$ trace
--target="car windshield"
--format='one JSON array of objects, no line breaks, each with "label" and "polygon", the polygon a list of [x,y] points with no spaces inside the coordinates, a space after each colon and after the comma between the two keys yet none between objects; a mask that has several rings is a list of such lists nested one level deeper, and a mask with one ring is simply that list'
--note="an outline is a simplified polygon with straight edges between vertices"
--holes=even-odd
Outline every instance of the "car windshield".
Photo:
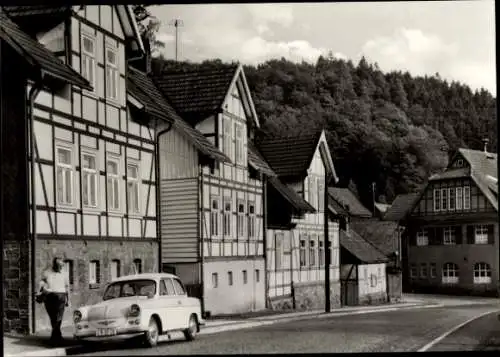
[{"label": "car windshield", "polygon": [[107,300],[124,297],[139,296],[154,296],[156,293],[156,283],[154,280],[139,279],[135,280],[131,280],[116,282],[109,285],[106,290],[103,296],[103,300]]}]

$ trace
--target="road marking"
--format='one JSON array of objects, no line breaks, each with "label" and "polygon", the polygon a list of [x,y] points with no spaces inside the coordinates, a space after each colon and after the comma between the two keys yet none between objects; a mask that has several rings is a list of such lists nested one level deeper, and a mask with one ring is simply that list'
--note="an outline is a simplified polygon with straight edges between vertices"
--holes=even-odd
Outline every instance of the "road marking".
[{"label": "road marking", "polygon": [[500,311],[500,310],[492,310],[494,311],[489,311],[476,316],[471,318],[460,324],[454,327],[437,338],[433,340],[418,350],[417,352],[424,352],[428,350],[440,342],[448,336],[455,332],[461,328],[475,320],[487,315]]}]

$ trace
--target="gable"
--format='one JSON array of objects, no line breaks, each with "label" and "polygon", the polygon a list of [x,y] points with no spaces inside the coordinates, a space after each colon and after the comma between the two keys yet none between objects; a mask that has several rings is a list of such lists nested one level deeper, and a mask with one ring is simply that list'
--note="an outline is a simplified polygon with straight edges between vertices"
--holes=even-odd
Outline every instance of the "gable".
[{"label": "gable", "polygon": [[457,153],[453,158],[450,163],[449,166],[449,168],[469,168],[470,166],[466,159],[464,157],[461,153]]},{"label": "gable", "polygon": [[336,183],[338,181],[330,151],[327,144],[325,132],[322,131],[310,164],[307,172],[319,174],[323,176],[327,174],[333,175]]}]

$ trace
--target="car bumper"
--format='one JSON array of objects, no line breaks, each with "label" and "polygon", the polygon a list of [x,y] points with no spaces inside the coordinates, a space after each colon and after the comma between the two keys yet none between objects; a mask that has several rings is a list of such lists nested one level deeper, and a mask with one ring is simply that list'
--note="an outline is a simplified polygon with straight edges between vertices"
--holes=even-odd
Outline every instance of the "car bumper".
[{"label": "car bumper", "polygon": [[97,334],[97,329],[95,328],[75,331],[74,336],[77,339],[86,339],[99,341],[103,340],[107,340],[127,338],[137,336],[142,334],[146,332],[148,328],[141,326],[129,326],[125,327],[120,327],[116,328],[116,333],[111,335],[99,336]]}]

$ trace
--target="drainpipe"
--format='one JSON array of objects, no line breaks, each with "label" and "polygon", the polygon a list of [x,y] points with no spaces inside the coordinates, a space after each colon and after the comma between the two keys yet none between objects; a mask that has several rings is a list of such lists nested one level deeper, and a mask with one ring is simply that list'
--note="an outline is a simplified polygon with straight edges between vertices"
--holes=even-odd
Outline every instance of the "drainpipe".
[{"label": "drainpipe", "polygon": [[198,224],[198,235],[200,242],[200,271],[199,275],[200,287],[200,295],[201,309],[202,317],[206,318],[205,317],[204,287],[204,233],[203,229],[207,226],[201,222],[205,222],[204,202],[203,191],[203,182],[204,178],[202,165],[198,164],[199,176],[199,184],[198,182],[199,195],[201,203],[201,207],[199,207],[201,213]]},{"label": "drainpipe", "polygon": [[[31,276],[31,283],[32,289],[35,289],[36,283],[35,275],[36,271],[35,265],[36,261],[35,257],[36,253],[36,204],[35,181],[35,145],[34,122],[34,113],[33,109],[35,100],[43,86],[42,81],[44,76],[44,72],[40,70],[40,77],[34,84],[29,93],[28,98],[29,105],[28,108],[29,114],[28,118],[29,126],[30,155],[31,159],[30,164],[30,178],[31,200],[31,244],[31,252],[30,256],[31,264],[30,270]],[[36,304],[33,297],[31,297],[31,302],[32,316],[31,327],[34,334],[36,326],[34,317],[35,313]]]},{"label": "drainpipe", "polygon": [[[159,155],[160,152],[159,147],[159,142],[160,136],[168,132],[172,129],[173,123],[169,123],[167,128],[160,131],[156,133],[155,148],[154,150],[155,162],[156,192],[155,198],[156,200],[156,223],[157,221],[156,230],[158,242],[158,272],[162,272],[162,266],[161,251],[162,247],[161,236],[161,211],[160,202],[161,184],[160,169],[159,162],[160,164]],[[159,127],[157,123],[155,130]]]}]

